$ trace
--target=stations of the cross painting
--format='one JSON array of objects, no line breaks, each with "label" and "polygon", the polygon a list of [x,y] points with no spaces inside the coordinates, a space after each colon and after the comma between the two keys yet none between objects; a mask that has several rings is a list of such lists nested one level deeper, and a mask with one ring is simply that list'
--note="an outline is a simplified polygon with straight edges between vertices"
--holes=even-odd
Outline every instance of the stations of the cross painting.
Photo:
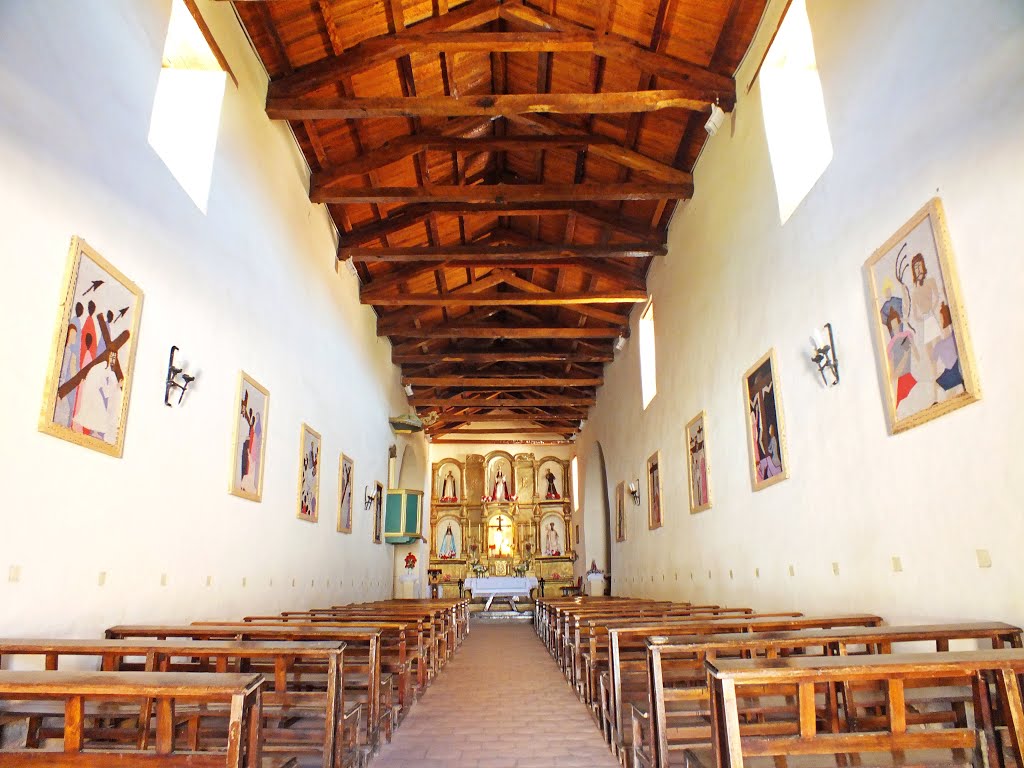
[{"label": "stations of the cross painting", "polygon": [[58,398],[64,398],[74,390],[86,377],[93,368],[109,360],[109,366],[119,383],[123,383],[124,377],[118,358],[118,350],[126,344],[130,337],[129,331],[125,330],[114,339],[110,340],[110,331],[105,319],[100,315],[97,319],[105,346],[104,351],[98,355],[88,364],[79,370],[76,374],[60,385],[57,391]]}]

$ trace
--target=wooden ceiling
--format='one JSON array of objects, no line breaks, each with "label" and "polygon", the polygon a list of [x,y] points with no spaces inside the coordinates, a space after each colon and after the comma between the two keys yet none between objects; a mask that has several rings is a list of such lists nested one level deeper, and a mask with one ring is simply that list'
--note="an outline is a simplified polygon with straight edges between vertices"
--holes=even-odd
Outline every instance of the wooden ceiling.
[{"label": "wooden ceiling", "polygon": [[730,111],[735,99],[734,73],[760,21],[764,0],[258,0],[234,2],[238,14],[271,78],[266,111],[272,119],[288,120],[312,171],[310,200],[326,204],[340,232],[339,260],[352,259],[362,284],[360,296],[377,311],[378,335],[388,336],[414,404],[433,437],[493,433],[486,423],[510,422],[509,431],[572,437],[589,411],[618,338],[628,335],[630,311],[646,301],[646,273],[653,258],[665,255],[666,227],[677,202],[693,195],[692,169],[706,136],[703,126],[713,102]]}]

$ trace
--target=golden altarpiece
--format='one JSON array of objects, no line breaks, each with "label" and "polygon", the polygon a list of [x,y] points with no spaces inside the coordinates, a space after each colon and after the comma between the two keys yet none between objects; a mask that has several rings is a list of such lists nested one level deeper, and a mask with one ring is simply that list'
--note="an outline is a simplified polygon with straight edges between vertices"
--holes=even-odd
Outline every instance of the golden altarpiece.
[{"label": "golden altarpiece", "polygon": [[570,462],[550,455],[539,460],[531,453],[510,454],[503,451],[494,451],[485,455],[469,454],[463,461],[453,458],[442,459],[432,465],[432,489],[430,519],[432,534],[430,560],[431,584],[438,584],[444,597],[459,596],[460,581],[473,576],[502,576],[531,575],[544,580],[546,595],[560,594],[558,587],[572,583],[576,544],[571,537]]}]

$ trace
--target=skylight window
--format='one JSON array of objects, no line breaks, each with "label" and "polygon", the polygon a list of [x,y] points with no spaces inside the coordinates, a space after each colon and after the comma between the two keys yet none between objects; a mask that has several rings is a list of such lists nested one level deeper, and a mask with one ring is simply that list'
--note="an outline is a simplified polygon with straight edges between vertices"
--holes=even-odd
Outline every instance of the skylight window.
[{"label": "skylight window", "polygon": [[641,384],[643,403],[643,408],[646,409],[657,393],[655,354],[654,311],[653,301],[651,301],[644,310],[640,318],[639,329],[641,373]]},{"label": "skylight window", "polygon": [[199,208],[206,214],[215,152],[227,75],[216,52],[183,0],[173,0],[171,15],[155,97],[148,141],[180,184]]},{"label": "skylight window", "polygon": [[833,152],[826,117],[822,89],[815,56],[812,36],[805,0],[793,0],[763,63],[759,74],[764,121],[778,200],[780,220],[784,225],[831,162]]}]

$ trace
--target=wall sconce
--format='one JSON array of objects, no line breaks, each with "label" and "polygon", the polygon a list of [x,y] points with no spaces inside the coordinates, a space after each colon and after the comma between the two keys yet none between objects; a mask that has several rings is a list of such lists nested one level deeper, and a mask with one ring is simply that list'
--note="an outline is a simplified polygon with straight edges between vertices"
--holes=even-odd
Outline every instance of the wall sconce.
[{"label": "wall sconce", "polygon": [[407,397],[412,397],[414,394],[414,390],[411,384],[404,384],[404,391]]},{"label": "wall sconce", "polygon": [[705,130],[710,136],[714,136],[722,126],[725,120],[725,113],[720,107],[717,97],[715,104],[711,105],[710,115],[704,126]]},{"label": "wall sconce", "polygon": [[[165,386],[165,405],[170,408],[172,405],[169,399],[172,389],[180,389],[180,394],[177,403],[180,405],[188,386],[195,380],[195,376],[184,373],[184,369],[175,366],[174,363],[175,354],[178,349],[178,346],[172,346],[170,351],[167,375]],[[177,381],[180,375],[181,382]]]},{"label": "wall sconce", "polygon": [[639,478],[628,483],[628,489],[635,506],[640,506]]},{"label": "wall sconce", "polygon": [[364,511],[369,511],[377,500],[377,493],[376,488],[372,495],[368,490],[368,486],[364,486],[364,492],[365,498],[364,507]]},{"label": "wall sconce", "polygon": [[[817,331],[812,339],[814,350],[810,360],[816,365],[826,387],[838,385],[839,381],[838,360],[831,323],[827,323],[823,326],[828,332],[828,344],[824,343],[817,338]],[[830,371],[833,381],[829,383],[825,374],[826,370]]]}]

